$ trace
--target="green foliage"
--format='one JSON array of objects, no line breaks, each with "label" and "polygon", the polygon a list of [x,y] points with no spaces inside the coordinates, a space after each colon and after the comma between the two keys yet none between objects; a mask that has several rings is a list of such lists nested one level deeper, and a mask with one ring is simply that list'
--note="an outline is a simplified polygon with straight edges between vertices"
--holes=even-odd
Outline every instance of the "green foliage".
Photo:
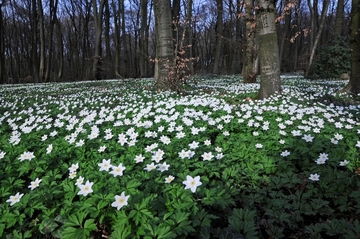
[{"label": "green foliage", "polygon": [[315,58],[312,66],[309,72],[309,79],[338,79],[342,73],[350,73],[350,58],[351,54],[349,44],[347,40],[343,38],[339,38],[334,41],[332,41],[325,45],[319,48],[318,54]]},{"label": "green foliage", "polygon": [[[0,167],[4,170],[0,177],[0,238],[96,238],[100,237],[121,238],[281,238],[360,238],[360,179],[358,169],[360,165],[359,150],[360,146],[359,105],[356,99],[333,93],[342,86],[339,82],[283,79],[284,95],[277,95],[265,101],[251,101],[258,89],[258,85],[240,84],[238,77],[226,77],[223,81],[213,78],[198,78],[186,97],[169,92],[157,93],[144,87],[153,84],[147,80],[132,83],[125,89],[124,83],[106,82],[47,85],[34,89],[14,89],[0,88],[0,112]],[[189,176],[199,176],[201,184],[193,191],[184,188]],[[93,182],[90,193],[83,195],[78,180]],[[162,158],[153,170],[144,170],[153,162],[156,152],[162,152]],[[110,173],[121,163],[125,168],[122,175],[115,176]],[[100,163],[110,158],[112,168],[100,170]],[[70,169],[78,163],[75,178],[70,178]],[[164,161],[170,166],[165,171],[158,170]],[[37,178],[42,180],[34,189],[29,188]],[[24,156],[24,152],[34,152],[32,160]],[[320,176],[318,182],[309,176],[316,173]],[[322,163],[316,163],[321,154],[326,160]],[[136,162],[135,157],[143,155],[142,161]],[[126,142],[121,144],[120,137],[126,137]],[[94,134],[94,129],[99,129],[98,135]],[[19,142],[13,140],[17,137],[21,138]],[[331,97],[332,102],[324,102]],[[121,195],[128,198],[117,199]],[[47,150],[51,143],[52,151]],[[175,177],[168,181],[170,175]],[[347,104],[336,104],[343,101]]]}]

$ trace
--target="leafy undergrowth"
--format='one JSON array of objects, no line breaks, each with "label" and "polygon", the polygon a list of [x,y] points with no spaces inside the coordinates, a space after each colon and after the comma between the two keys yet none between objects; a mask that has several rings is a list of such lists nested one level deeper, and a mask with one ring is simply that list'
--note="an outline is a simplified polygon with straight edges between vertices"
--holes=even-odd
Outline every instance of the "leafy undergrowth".
[{"label": "leafy undergrowth", "polygon": [[283,79],[283,93],[263,101],[255,100],[259,84],[243,84],[235,77],[219,78],[197,78],[194,84],[187,86],[186,94],[179,95],[168,92],[156,93],[150,79],[128,81],[76,82],[78,83],[11,86],[0,86],[0,167],[4,170],[0,177],[0,237],[5,238],[360,238],[360,151],[359,100],[335,93],[345,82],[323,81],[311,82],[301,79]]}]

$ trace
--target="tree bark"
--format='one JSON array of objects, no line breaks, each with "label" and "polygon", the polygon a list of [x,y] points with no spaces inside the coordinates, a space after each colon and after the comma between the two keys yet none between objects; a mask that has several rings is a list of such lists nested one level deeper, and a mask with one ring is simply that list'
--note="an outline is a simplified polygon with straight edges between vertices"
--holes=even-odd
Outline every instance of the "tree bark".
[{"label": "tree bark", "polygon": [[54,4],[54,0],[50,0],[50,26],[48,41],[48,56],[46,62],[45,82],[49,82],[50,80],[50,75],[51,65],[53,50],[53,38],[54,26],[57,19],[56,15],[57,10],[58,0],[55,0],[55,2]]},{"label": "tree bark", "polygon": [[259,21],[259,33],[258,37],[259,47],[259,58],[260,62],[261,80],[259,96],[260,100],[261,99],[267,98],[274,94],[281,92],[280,72],[279,55],[279,50],[277,37],[275,20],[276,16],[276,11],[275,7],[273,3],[266,0],[260,0],[259,3],[257,16]]},{"label": "tree bark", "polygon": [[253,15],[254,7],[254,1],[252,0],[247,0],[245,3],[245,8],[246,16],[245,14],[246,24],[246,47],[244,51],[244,57],[243,68],[242,72],[245,84],[246,83],[252,83],[256,82],[257,70],[254,63],[256,61],[257,55],[257,46],[255,42],[256,23],[254,13]]},{"label": "tree bark", "polygon": [[217,10],[217,17],[215,33],[216,33],[215,53],[214,57],[212,73],[215,74],[219,74],[219,67],[222,49],[222,45],[223,23],[223,0],[216,0]]},{"label": "tree bark", "polygon": [[148,38],[146,37],[147,33],[148,26],[147,23],[147,18],[148,10],[147,8],[148,4],[148,0],[141,0],[141,21],[140,38],[139,42],[140,54],[139,61],[140,59],[139,65],[140,63],[140,76],[143,77],[147,76],[148,60],[148,51],[147,53]]},{"label": "tree bark", "polygon": [[[323,4],[323,8],[322,10],[320,23],[319,28],[317,31],[317,33],[313,43],[312,46],[310,54],[309,62],[307,68],[306,67],[305,77],[308,77],[310,68],[312,67],[313,61],[318,44],[321,36],[321,34],[325,24],[325,19],[326,15],[330,2],[330,0],[324,0]],[[314,8],[315,10],[315,7]]]},{"label": "tree bark", "polygon": [[344,0],[338,0],[337,8],[336,8],[335,25],[335,37],[340,37],[342,34],[343,23],[344,13]]},{"label": "tree bark", "polygon": [[32,61],[33,79],[35,82],[39,82],[39,65],[37,51],[37,45],[38,39],[37,34],[38,26],[37,5],[37,1],[36,0],[32,0]]},{"label": "tree bark", "polygon": [[105,3],[108,0],[101,0],[100,6],[98,12],[97,2],[96,0],[92,0],[93,6],[94,21],[95,29],[95,46],[94,44],[95,52],[93,62],[93,79],[99,80],[101,79],[102,63],[102,49],[101,45],[102,25],[102,16]]},{"label": "tree bark", "polygon": [[352,0],[351,24],[350,31],[350,37],[351,59],[351,71],[350,80],[346,87],[342,91],[346,92],[353,95],[358,95],[360,92],[360,0]]},{"label": "tree bark", "polygon": [[155,71],[154,75],[156,86],[159,91],[164,90],[168,90],[176,86],[176,82],[172,82],[169,76],[173,67],[174,61],[174,48],[172,30],[172,24],[170,2],[169,0],[154,0],[155,19],[156,29],[156,48]]},{"label": "tree bark", "polygon": [[2,8],[5,4],[5,0],[0,3],[0,84],[4,84],[6,83],[5,74],[6,76],[5,67],[5,49],[4,36],[4,32],[3,15]]},{"label": "tree bark", "polygon": [[39,32],[40,50],[39,69],[39,74],[40,82],[44,82],[45,80],[45,39],[44,20],[44,16],[43,11],[42,0],[37,0],[38,8],[38,12]]}]

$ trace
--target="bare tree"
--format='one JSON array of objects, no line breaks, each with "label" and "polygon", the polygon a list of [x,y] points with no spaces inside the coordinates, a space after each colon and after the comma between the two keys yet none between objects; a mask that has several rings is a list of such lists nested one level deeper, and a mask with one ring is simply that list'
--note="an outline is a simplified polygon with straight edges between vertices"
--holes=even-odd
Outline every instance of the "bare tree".
[{"label": "bare tree", "polygon": [[343,25],[344,11],[344,0],[338,0],[337,8],[336,8],[335,25],[335,35],[336,37],[340,37],[342,34]]},{"label": "bare tree", "polygon": [[4,0],[0,1],[0,84],[5,84],[5,62],[5,51],[4,34],[4,29],[2,7],[5,6],[6,2],[7,1]]},{"label": "bare tree", "polygon": [[215,53],[214,57],[212,73],[217,74],[219,73],[219,67],[222,49],[223,28],[223,0],[216,0],[217,10],[216,30],[216,34]]},{"label": "bare tree", "polygon": [[92,0],[93,6],[94,21],[95,29],[95,43],[94,47],[95,49],[95,53],[93,59],[93,78],[99,80],[101,79],[102,61],[102,49],[101,45],[102,27],[102,16],[105,4],[108,0],[101,0],[100,5],[98,11],[98,7],[97,0]]},{"label": "bare tree", "polygon": [[50,72],[52,59],[53,49],[53,40],[54,26],[57,20],[57,12],[58,0],[50,0],[50,21],[48,41],[48,56],[46,62],[46,68],[45,77],[45,81],[48,82],[50,81]]},{"label": "bare tree", "polygon": [[156,35],[156,51],[155,68],[154,79],[156,83],[156,87],[160,90],[165,90],[173,88],[176,84],[176,82],[172,82],[169,78],[170,71],[173,67],[174,61],[174,47],[172,29],[172,24],[170,2],[169,0],[154,0],[155,19]]},{"label": "bare tree", "polygon": [[360,31],[360,0],[352,0],[351,22],[350,33],[351,60],[351,71],[350,80],[346,87],[343,90],[343,91],[353,95],[358,95],[360,92],[360,43],[359,39]]},{"label": "bare tree", "polygon": [[[310,56],[308,65],[306,69],[305,76],[306,78],[309,74],[309,70],[311,69],[316,50],[320,40],[321,34],[325,24],[325,19],[326,15],[330,2],[330,0],[324,0],[323,3],[323,7],[320,20],[319,27],[316,32],[316,36],[315,33],[315,28],[316,24],[315,24],[317,20],[315,19],[317,16],[317,5],[315,5],[315,1],[317,4],[317,0],[312,2],[311,0],[308,0],[308,5],[312,14],[311,19],[311,41]],[[314,5],[311,4],[313,3]]]},{"label": "bare tree", "polygon": [[276,10],[273,1],[264,0],[260,0],[259,2],[257,14],[259,26],[259,33],[258,37],[259,47],[259,54],[261,78],[259,97],[261,99],[267,98],[273,94],[281,92],[280,71],[279,56],[279,52],[275,21],[276,17]]}]

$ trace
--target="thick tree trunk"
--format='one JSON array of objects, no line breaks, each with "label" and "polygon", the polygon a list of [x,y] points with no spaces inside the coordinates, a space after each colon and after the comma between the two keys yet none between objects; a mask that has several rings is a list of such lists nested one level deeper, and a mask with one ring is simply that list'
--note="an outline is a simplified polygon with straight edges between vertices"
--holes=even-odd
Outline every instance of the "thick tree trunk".
[{"label": "thick tree trunk", "polygon": [[214,57],[212,73],[215,74],[219,74],[219,68],[221,55],[222,49],[223,21],[223,0],[216,0],[217,8],[217,20],[215,32],[216,34],[215,53]]},{"label": "thick tree trunk", "polygon": [[154,5],[156,26],[156,51],[155,68],[155,72],[154,77],[156,82],[156,86],[158,90],[168,90],[176,87],[177,82],[173,82],[177,79],[171,79],[170,75],[174,69],[173,70],[174,62],[174,48],[172,30],[172,24],[170,4],[170,0],[154,0]]},{"label": "thick tree trunk", "polygon": [[277,37],[276,30],[275,20],[276,16],[276,11],[275,7],[273,3],[266,0],[260,0],[259,5],[258,14],[257,14],[259,21],[259,33],[258,37],[259,47],[259,54],[261,77],[261,82],[260,87],[259,98],[262,99],[267,98],[274,94],[281,92],[280,72],[279,55],[279,50]]},{"label": "thick tree trunk", "polygon": [[113,14],[114,18],[114,24],[115,34],[114,38],[115,46],[115,61],[114,70],[115,78],[122,78],[120,74],[120,42],[121,44],[120,37],[120,29],[121,25],[120,20],[120,12],[118,8],[116,7],[115,2],[116,1],[112,1]]},{"label": "thick tree trunk", "polygon": [[360,0],[352,0],[351,24],[350,31],[350,36],[351,58],[351,71],[350,80],[346,87],[343,90],[343,91],[353,95],[358,95],[360,92],[360,37],[359,39],[360,31]]}]

